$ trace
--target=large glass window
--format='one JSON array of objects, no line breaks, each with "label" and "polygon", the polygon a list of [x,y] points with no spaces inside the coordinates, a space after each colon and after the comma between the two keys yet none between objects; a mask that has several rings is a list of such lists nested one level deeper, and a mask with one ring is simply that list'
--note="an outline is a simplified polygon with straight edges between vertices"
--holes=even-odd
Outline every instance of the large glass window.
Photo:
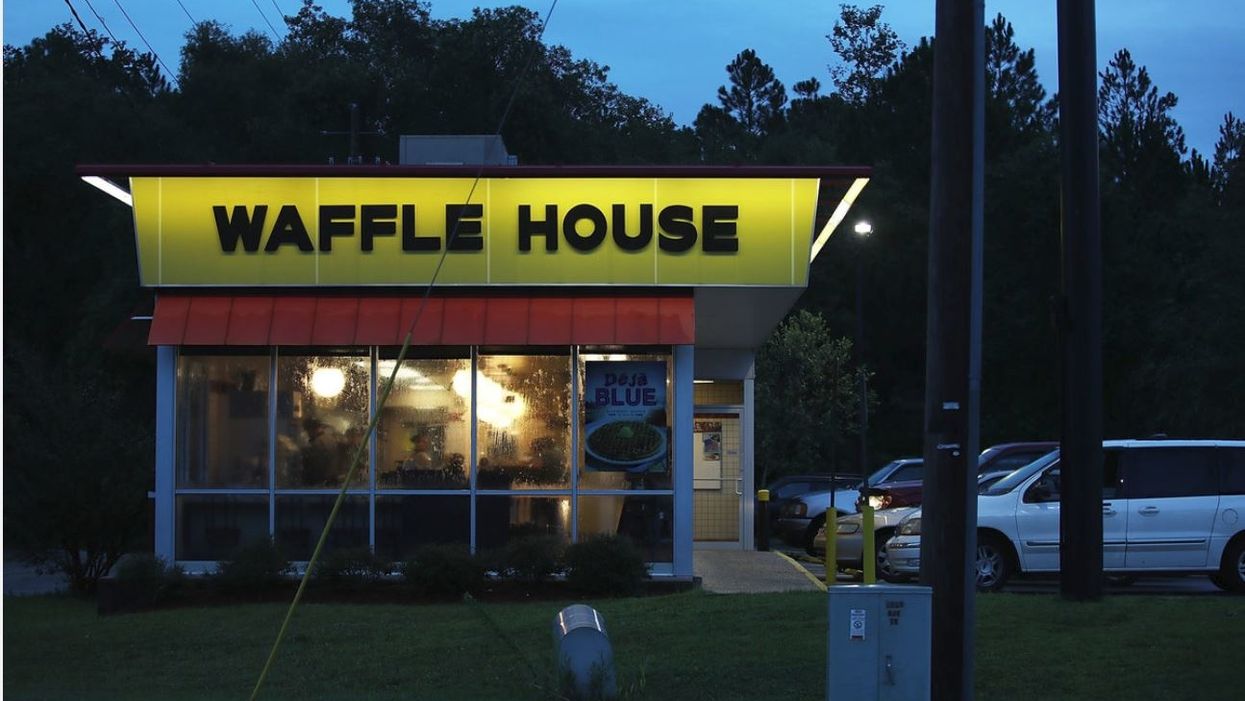
[{"label": "large glass window", "polygon": [[[278,355],[276,448],[278,488],[323,488],[340,487],[345,477],[356,450],[363,442],[369,420],[370,360],[366,355],[345,354],[341,355]],[[351,486],[366,486],[369,480],[367,454],[365,449],[362,463]]]},{"label": "large glass window", "polygon": [[180,560],[219,560],[229,558],[238,548],[267,538],[269,531],[269,510],[268,497],[263,495],[250,496],[222,494],[198,495],[179,495],[176,500],[177,526],[176,558]]},{"label": "large glass window", "polygon": [[[322,532],[336,497],[326,495],[290,496],[278,495],[276,501],[276,534],[275,541],[283,556],[291,560],[308,560]],[[346,496],[336,518],[325,545],[326,550],[367,547],[369,528],[368,498],[364,496]]]},{"label": "large glass window", "polygon": [[195,488],[266,487],[268,475],[268,414],[269,358],[265,356],[184,355],[179,359],[176,406],[176,465],[178,486]]},{"label": "large glass window", "polygon": [[378,496],[376,500],[376,552],[393,561],[408,560],[420,546],[431,544],[460,544],[466,546],[470,541],[470,497],[466,495],[437,496]]},{"label": "large glass window", "polygon": [[570,499],[566,497],[490,496],[477,497],[477,550],[489,550],[502,547],[511,539],[535,535],[553,535],[569,540],[570,528]]},{"label": "large glass window", "polygon": [[[394,386],[381,414],[377,429],[377,483],[380,488],[432,489],[467,489],[469,484],[470,422],[470,358],[455,359],[408,359],[398,368]],[[393,373],[396,360],[381,358],[377,370],[378,391]]]},{"label": "large glass window", "polygon": [[[569,355],[481,355],[478,360],[477,386],[478,448],[478,485],[479,489],[569,488],[568,458],[570,445],[570,393],[571,383]],[[469,396],[470,387],[460,387],[455,390]]]},{"label": "large glass window", "polygon": [[641,549],[649,562],[673,562],[673,497],[658,495],[629,495],[625,496],[580,496],[577,520],[578,524],[578,537],[582,541],[594,535],[618,535],[627,537]]},{"label": "large glass window", "polygon": [[580,489],[670,489],[672,484],[672,447],[670,427],[671,403],[670,379],[672,375],[669,357],[664,355],[584,354],[579,355],[580,417],[579,483]]}]

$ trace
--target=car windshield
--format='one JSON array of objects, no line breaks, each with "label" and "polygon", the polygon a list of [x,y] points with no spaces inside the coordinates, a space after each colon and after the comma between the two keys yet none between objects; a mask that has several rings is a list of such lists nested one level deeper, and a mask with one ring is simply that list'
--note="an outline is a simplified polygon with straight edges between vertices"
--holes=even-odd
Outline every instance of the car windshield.
[{"label": "car windshield", "polygon": [[869,486],[873,486],[883,481],[886,476],[890,474],[893,468],[898,465],[901,461],[895,460],[883,466],[870,475],[866,481]]},{"label": "car windshield", "polygon": [[1045,468],[1059,458],[1059,450],[1054,450],[1001,479],[992,486],[981,493],[985,495],[994,496],[1005,494],[1013,490],[1038,471]]}]

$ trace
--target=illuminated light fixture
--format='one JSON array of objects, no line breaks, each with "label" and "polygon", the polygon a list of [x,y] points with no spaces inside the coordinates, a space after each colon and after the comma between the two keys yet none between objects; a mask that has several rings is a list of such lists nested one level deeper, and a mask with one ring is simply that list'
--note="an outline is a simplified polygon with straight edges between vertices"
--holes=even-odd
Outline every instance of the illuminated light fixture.
[{"label": "illuminated light fixture", "polygon": [[854,231],[858,236],[865,237],[869,236],[873,230],[871,224],[866,221],[861,221],[854,225]]},{"label": "illuminated light fixture", "polygon": [[815,259],[826,243],[833,232],[846,216],[854,202],[869,181],[869,178],[856,178],[814,241],[811,252],[810,263]]},{"label": "illuminated light fixture", "polygon": [[[442,391],[446,389],[443,385],[438,384],[417,369],[404,365],[398,368],[395,378],[395,382],[403,382],[407,387],[416,391]],[[386,380],[392,374],[395,361],[389,360],[380,360],[378,364],[378,373],[381,378]]]},{"label": "illuminated light fixture", "polygon": [[695,384],[709,384],[713,383],[713,380],[703,379],[694,379],[693,382]]},{"label": "illuminated light fixture", "polygon": [[[508,428],[525,413],[525,400],[519,395],[508,391],[497,382],[487,377],[482,372],[476,371],[476,414],[478,419],[500,429]],[[471,399],[471,376],[469,370],[461,369],[454,374],[451,385],[454,391],[466,400]]]},{"label": "illuminated light fixture", "polygon": [[123,189],[107,179],[97,176],[82,176],[84,181],[129,206],[133,207],[133,198],[130,192]]},{"label": "illuminated light fixture", "polygon": [[345,386],[345,376],[341,368],[323,367],[315,370],[312,374],[310,382],[312,391],[323,398],[332,398],[338,396],[343,390]]}]

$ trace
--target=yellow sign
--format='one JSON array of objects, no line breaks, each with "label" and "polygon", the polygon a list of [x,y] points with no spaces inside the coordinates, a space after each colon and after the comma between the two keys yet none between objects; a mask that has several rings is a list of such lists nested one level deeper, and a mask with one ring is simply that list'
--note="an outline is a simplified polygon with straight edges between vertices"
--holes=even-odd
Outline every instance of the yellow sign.
[{"label": "yellow sign", "polygon": [[145,286],[384,286],[427,285],[434,275],[441,285],[614,285],[657,286],[711,285],[806,286],[819,183],[816,178],[584,178],[390,178],[134,177],[131,182],[142,281]]}]

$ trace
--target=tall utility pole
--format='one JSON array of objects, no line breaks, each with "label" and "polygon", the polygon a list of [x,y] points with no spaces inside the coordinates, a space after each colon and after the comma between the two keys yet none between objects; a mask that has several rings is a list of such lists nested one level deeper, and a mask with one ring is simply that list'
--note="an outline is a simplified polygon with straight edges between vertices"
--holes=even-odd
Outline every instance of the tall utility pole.
[{"label": "tall utility pole", "polygon": [[1060,592],[1066,600],[1094,600],[1102,596],[1102,494],[1103,490],[1101,329],[1102,325],[1102,269],[1099,207],[1098,147],[1095,36],[1095,8],[1093,0],[1058,0],[1059,86],[1060,99],[1062,296],[1058,310],[1062,357],[1061,501],[1060,518]]},{"label": "tall utility pole", "polygon": [[974,627],[975,618],[976,478],[979,413],[982,191],[984,107],[984,9],[982,0],[937,0],[933,86],[924,458],[926,475],[921,534],[921,583],[932,587],[931,699],[938,701],[971,699],[973,695]]}]

